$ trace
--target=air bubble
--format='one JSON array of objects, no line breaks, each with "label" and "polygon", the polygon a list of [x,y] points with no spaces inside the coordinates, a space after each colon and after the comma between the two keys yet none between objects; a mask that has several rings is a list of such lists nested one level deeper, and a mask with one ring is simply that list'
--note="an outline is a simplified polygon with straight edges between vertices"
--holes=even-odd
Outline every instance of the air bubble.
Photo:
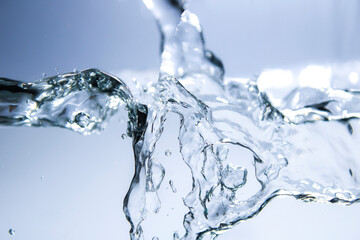
[{"label": "air bubble", "polygon": [[172,154],[173,153],[169,150],[166,150],[165,152],[165,156],[170,157]]},{"label": "air bubble", "polygon": [[90,117],[86,114],[82,112],[78,113],[75,117],[75,121],[77,124],[78,125],[82,128],[83,128],[87,127],[90,123]]},{"label": "air bubble", "polygon": [[10,235],[14,236],[15,234],[15,229],[11,228],[10,228],[8,232],[9,232]]}]

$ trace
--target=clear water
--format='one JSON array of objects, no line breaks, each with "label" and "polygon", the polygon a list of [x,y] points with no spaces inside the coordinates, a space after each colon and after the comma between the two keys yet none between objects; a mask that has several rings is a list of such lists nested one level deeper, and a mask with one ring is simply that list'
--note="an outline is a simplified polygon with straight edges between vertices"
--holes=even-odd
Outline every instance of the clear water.
[{"label": "clear water", "polygon": [[[162,34],[162,61],[158,79],[150,82],[133,82],[128,79],[121,79],[96,69],[91,69],[44,78],[34,83],[24,83],[4,78],[0,78],[0,124],[14,126],[56,126],[87,134],[103,129],[107,120],[122,106],[128,111],[127,136],[132,137],[135,162],[135,173],[129,190],[124,200],[124,211],[131,226],[130,239],[157,239],[157,236],[148,236],[142,227],[148,215],[161,213],[161,200],[157,191],[164,185],[170,187],[173,194],[181,194],[176,188],[182,183],[171,180],[163,182],[167,169],[153,157],[157,142],[161,137],[168,113],[175,113],[180,117],[179,139],[180,153],[191,173],[192,189],[181,197],[188,211],[183,218],[183,225],[176,228],[185,229],[184,234],[173,232],[172,239],[200,239],[204,237],[214,239],[222,232],[231,228],[238,223],[255,216],[273,199],[279,196],[290,196],[308,202],[323,202],[349,205],[359,201],[360,193],[359,138],[360,94],[355,71],[347,84],[341,79],[335,80],[325,86],[312,87],[308,84],[293,87],[287,94],[279,98],[267,88],[262,88],[263,78],[244,79],[224,77],[224,67],[220,59],[205,48],[200,24],[196,15],[185,9],[186,5],[176,1],[154,0],[143,0],[157,20]],[[172,152],[164,151],[165,156],[171,159]],[[119,138],[127,138],[119,132]]]}]

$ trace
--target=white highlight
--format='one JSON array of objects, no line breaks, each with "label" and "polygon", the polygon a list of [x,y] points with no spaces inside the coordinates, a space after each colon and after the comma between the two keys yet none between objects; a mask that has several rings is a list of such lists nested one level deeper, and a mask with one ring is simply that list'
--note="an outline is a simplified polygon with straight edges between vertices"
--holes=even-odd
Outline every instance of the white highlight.
[{"label": "white highlight", "polygon": [[349,79],[352,84],[357,84],[359,81],[359,74],[355,72],[351,72],[349,75]]},{"label": "white highlight", "polygon": [[289,70],[273,69],[275,70],[269,70],[262,73],[261,74],[258,79],[257,82],[260,89],[263,90],[271,88],[283,88],[289,86],[293,83],[294,77],[293,78],[293,73]]},{"label": "white highlight", "polygon": [[332,73],[331,68],[329,67],[320,66],[316,65],[311,65],[309,66],[303,70],[301,72],[299,76],[299,85],[303,87],[324,88],[329,88],[330,86],[330,81]]},{"label": "white highlight", "polygon": [[201,32],[201,29],[200,22],[197,16],[189,11],[190,10],[186,10],[182,13],[181,17],[181,21],[185,23],[188,23],[193,26],[197,29],[197,31]]},{"label": "white highlight", "polygon": [[147,8],[151,10],[152,9],[154,8],[154,5],[152,0],[143,0],[143,2]]}]

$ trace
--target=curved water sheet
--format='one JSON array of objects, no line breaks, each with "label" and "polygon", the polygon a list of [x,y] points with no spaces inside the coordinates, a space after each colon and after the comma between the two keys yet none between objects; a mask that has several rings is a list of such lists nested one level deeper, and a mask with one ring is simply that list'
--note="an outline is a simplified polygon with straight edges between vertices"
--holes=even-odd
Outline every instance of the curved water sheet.
[{"label": "curved water sheet", "polygon": [[[162,213],[161,206],[166,204],[170,197],[161,198],[163,189],[167,187],[172,195],[181,200],[185,207],[182,226],[175,226],[176,231],[165,239],[200,239],[204,237],[214,239],[223,231],[258,214],[270,200],[278,196],[291,196],[307,202],[324,202],[350,205],[360,200],[360,166],[358,145],[360,141],[359,110],[360,95],[356,88],[336,89],[330,84],[327,88],[297,87],[273,104],[266,91],[259,91],[257,79],[224,78],[224,66],[214,54],[205,48],[199,19],[179,1],[144,0],[145,4],[153,13],[159,24],[162,35],[162,61],[159,78],[149,82],[138,82],[130,87],[129,83],[96,69],[90,69],[75,73],[62,74],[32,83],[24,83],[7,79],[0,79],[0,121],[1,125],[56,126],[87,134],[101,129],[108,118],[122,105],[129,112],[128,135],[132,137],[135,162],[135,173],[130,187],[124,201],[124,211],[131,226],[130,239],[158,239],[155,234],[142,230],[149,220]],[[171,166],[162,160],[155,158],[156,146],[161,139],[168,113],[177,115],[180,119],[178,140],[181,157],[188,172],[189,188],[185,191],[179,183],[165,177]],[[167,152],[162,158],[170,158],[172,154]],[[165,216],[158,221],[167,221]]]}]

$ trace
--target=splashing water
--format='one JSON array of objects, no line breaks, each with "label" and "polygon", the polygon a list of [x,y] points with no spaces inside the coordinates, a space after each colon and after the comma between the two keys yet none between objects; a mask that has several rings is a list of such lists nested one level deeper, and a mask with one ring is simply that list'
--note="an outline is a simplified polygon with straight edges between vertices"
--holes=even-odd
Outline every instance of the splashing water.
[{"label": "splashing water", "polygon": [[[327,88],[315,88],[304,86],[295,88],[285,97],[272,101],[271,94],[261,90],[256,79],[224,78],[224,68],[221,61],[211,52],[205,48],[199,19],[179,1],[153,0],[143,1],[156,18],[162,34],[162,49],[159,79],[144,86],[139,83],[131,89],[130,84],[96,69],[91,69],[44,78],[34,83],[24,83],[4,78],[0,78],[0,124],[15,126],[56,126],[87,134],[101,130],[109,117],[113,115],[120,106],[124,106],[129,116],[127,135],[132,137],[135,160],[135,173],[130,187],[124,201],[124,211],[131,226],[130,239],[143,239],[146,234],[142,229],[142,224],[151,211],[160,212],[160,200],[157,193],[162,185],[166,170],[154,157],[155,145],[161,137],[168,112],[176,113],[180,117],[179,141],[181,157],[192,173],[192,190],[182,197],[188,212],[184,217],[185,234],[181,237],[177,231],[173,235],[173,239],[200,239],[206,235],[214,239],[223,231],[229,229],[241,221],[251,218],[260,212],[270,200],[278,196],[292,196],[303,201],[351,204],[360,201],[360,191],[359,140],[360,92],[353,87],[336,88],[337,82]],[[239,150],[247,153],[234,158],[230,157]],[[178,194],[172,179],[169,183],[173,192]]]}]

